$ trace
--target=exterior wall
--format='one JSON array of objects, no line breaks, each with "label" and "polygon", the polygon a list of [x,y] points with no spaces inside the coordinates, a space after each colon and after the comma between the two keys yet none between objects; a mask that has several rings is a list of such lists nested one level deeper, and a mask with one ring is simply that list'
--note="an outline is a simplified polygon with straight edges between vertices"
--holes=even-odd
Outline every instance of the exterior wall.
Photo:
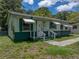
[{"label": "exterior wall", "polygon": [[14,38],[13,29],[12,30],[13,22],[12,15],[10,15],[10,17],[8,19],[8,35],[12,40]]},{"label": "exterior wall", "polygon": [[36,32],[37,30],[35,29],[37,29],[36,25],[37,21],[33,24],[33,31]]},{"label": "exterior wall", "polygon": [[[49,29],[49,21],[37,21],[36,27],[38,28],[36,28],[37,32],[37,36],[38,38],[41,34],[40,31],[43,31],[45,34],[49,34],[47,33]],[[47,36],[49,35],[45,35]]]},{"label": "exterior wall", "polygon": [[56,30],[60,31],[61,30],[60,27],[61,24],[56,24],[57,28]]},{"label": "exterior wall", "polygon": [[30,32],[15,32],[15,38],[14,36],[15,40],[20,40],[18,41],[23,40],[29,40],[30,36]]},{"label": "exterior wall", "polygon": [[20,24],[19,20],[20,19],[15,16],[12,17],[13,19],[14,31],[16,32],[20,32],[20,27],[19,22]]},{"label": "exterior wall", "polygon": [[43,22],[39,21],[37,21],[36,26],[37,26],[36,31],[37,29],[36,33],[37,31],[37,37],[40,37],[41,35],[41,31],[43,31]]},{"label": "exterior wall", "polygon": [[44,31],[48,31],[49,27],[49,22],[48,21],[44,22],[40,21],[36,21],[33,25],[33,31],[40,31],[40,30]]},{"label": "exterior wall", "polygon": [[44,31],[48,31],[49,29],[49,21],[46,21],[44,24]]},{"label": "exterior wall", "polygon": [[41,21],[37,21],[37,33],[39,31],[43,31],[43,22]]},{"label": "exterior wall", "polygon": [[16,16],[10,15],[8,19],[8,35],[11,39],[15,39],[15,32],[20,32],[20,30],[19,27],[20,29],[19,23],[19,19],[16,18]]}]

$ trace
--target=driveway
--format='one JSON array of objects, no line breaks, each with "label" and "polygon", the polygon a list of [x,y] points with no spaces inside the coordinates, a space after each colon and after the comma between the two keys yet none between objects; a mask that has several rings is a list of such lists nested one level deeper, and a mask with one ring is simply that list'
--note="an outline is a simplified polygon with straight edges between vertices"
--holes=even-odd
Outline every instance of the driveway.
[{"label": "driveway", "polygon": [[79,41],[79,37],[77,38],[71,39],[58,42],[59,41],[52,41],[54,40],[50,41],[46,41],[46,43],[53,45],[60,46],[65,46],[73,44]]}]

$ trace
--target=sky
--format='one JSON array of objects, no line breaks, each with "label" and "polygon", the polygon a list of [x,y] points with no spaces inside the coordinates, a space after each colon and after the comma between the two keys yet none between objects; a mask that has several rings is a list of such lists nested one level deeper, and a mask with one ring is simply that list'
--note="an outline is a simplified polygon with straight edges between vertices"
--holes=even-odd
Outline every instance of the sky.
[{"label": "sky", "polygon": [[22,3],[22,8],[27,11],[32,10],[34,11],[39,9],[40,8],[44,7],[48,8],[49,11],[53,14],[57,14],[59,12],[68,11],[79,12],[79,0],[23,0]]}]

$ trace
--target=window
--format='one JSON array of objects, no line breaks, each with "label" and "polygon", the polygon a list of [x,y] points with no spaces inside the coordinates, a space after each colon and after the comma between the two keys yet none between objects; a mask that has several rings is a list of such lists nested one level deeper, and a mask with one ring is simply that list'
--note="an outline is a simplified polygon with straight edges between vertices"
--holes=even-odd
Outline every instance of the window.
[{"label": "window", "polygon": [[55,24],[52,22],[50,22],[50,28],[52,28],[56,29],[56,24]]},{"label": "window", "polygon": [[65,27],[66,31],[68,28],[69,27]]},{"label": "window", "polygon": [[29,23],[25,23],[23,20],[23,28],[22,26],[23,30],[23,31],[27,31],[30,30],[30,24]]},{"label": "window", "polygon": [[62,26],[61,24],[60,29],[63,29],[63,25]]},{"label": "window", "polygon": [[77,29],[77,26],[75,25],[74,24],[73,29]]}]

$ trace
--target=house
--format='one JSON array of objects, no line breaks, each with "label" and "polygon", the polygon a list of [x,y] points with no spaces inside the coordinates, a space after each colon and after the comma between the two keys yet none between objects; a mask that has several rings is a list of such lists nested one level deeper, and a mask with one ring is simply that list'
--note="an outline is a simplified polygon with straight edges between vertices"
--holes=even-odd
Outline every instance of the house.
[{"label": "house", "polygon": [[79,23],[73,23],[71,24],[72,26],[71,33],[76,34],[78,34],[79,32]]},{"label": "house", "polygon": [[11,38],[17,40],[15,39],[19,40],[18,39],[20,40],[32,38],[32,39],[41,38],[46,39],[44,38],[49,38],[53,37],[51,38],[59,37],[67,35],[71,34],[70,33],[70,24],[66,21],[64,21],[59,19],[44,17],[36,16],[24,14],[16,12],[10,11],[9,10],[9,14],[8,17],[9,15],[8,20],[8,36]]},{"label": "house", "polygon": [[78,33],[79,33],[79,16],[76,17],[72,18],[74,19],[70,19],[74,21],[72,22],[71,20],[70,25],[72,25],[71,28],[71,33],[74,33],[72,34],[76,33],[75,34]]}]

